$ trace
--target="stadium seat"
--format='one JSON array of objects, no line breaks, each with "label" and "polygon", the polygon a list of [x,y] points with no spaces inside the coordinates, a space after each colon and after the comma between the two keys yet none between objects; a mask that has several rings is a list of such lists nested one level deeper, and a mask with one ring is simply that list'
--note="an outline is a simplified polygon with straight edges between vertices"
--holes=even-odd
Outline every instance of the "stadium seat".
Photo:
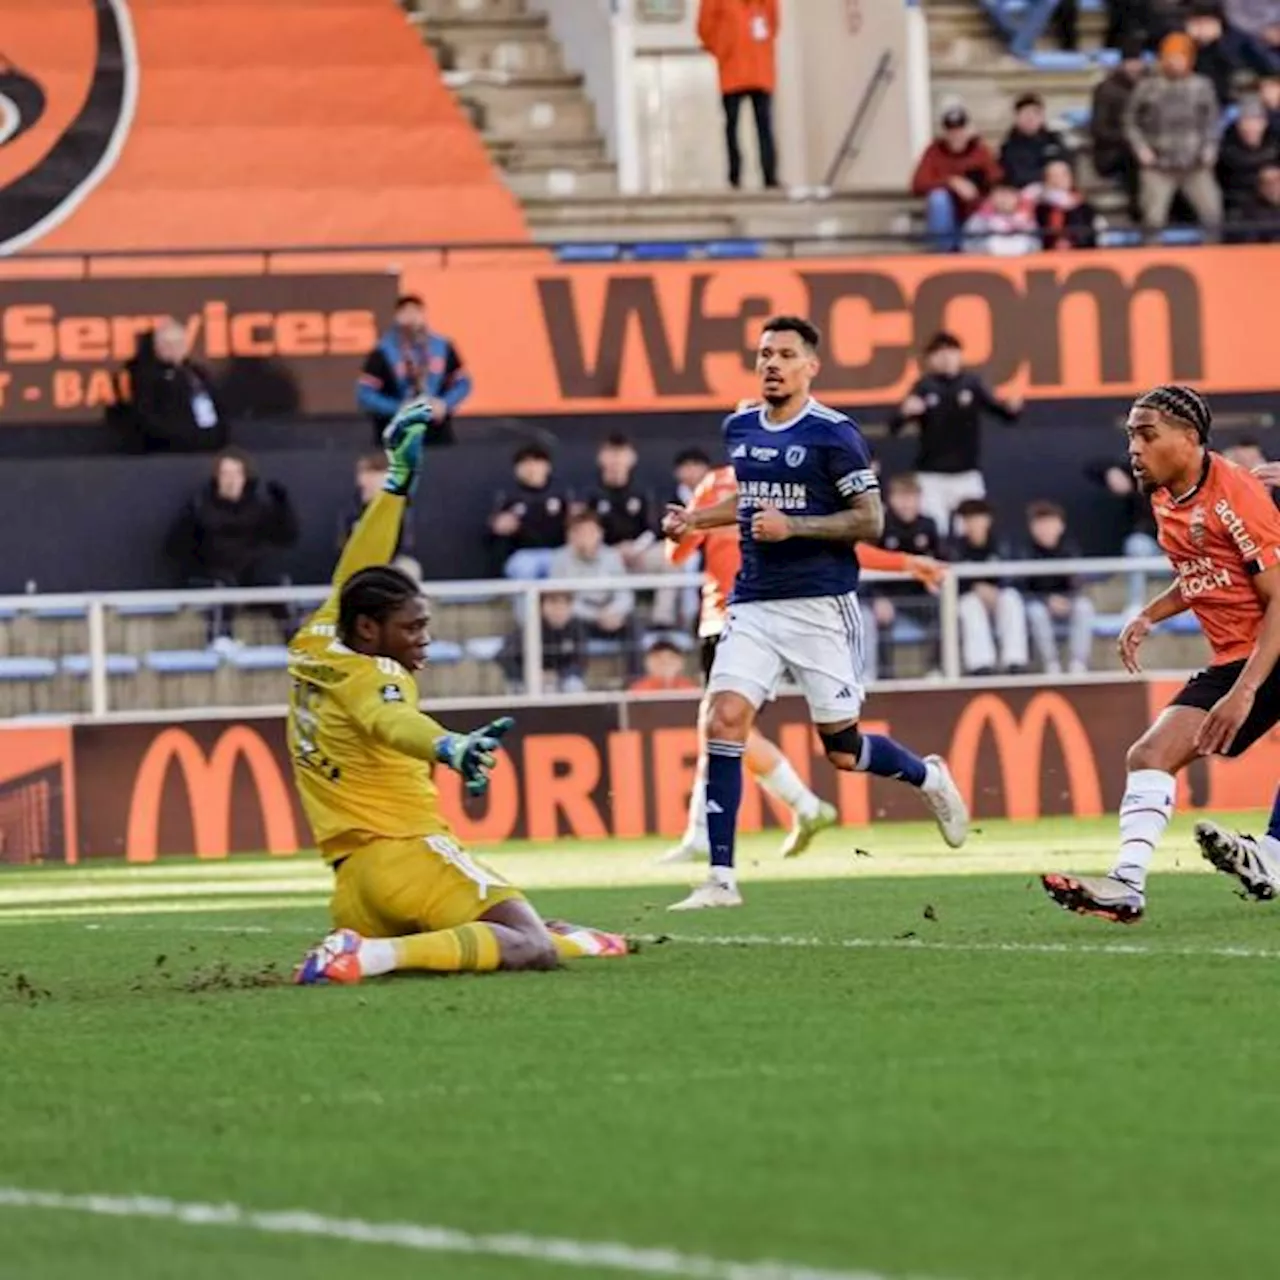
[{"label": "stadium seat", "polygon": [[[141,668],[141,661],[133,654],[117,653],[109,653],[104,656],[107,676],[136,676]],[[86,678],[91,672],[91,659],[88,653],[63,655],[60,665],[63,673],[79,678]]]},{"label": "stadium seat", "polygon": [[428,661],[434,664],[445,665],[453,664],[462,661],[464,654],[464,648],[462,644],[446,640],[433,640],[430,644],[428,650]]},{"label": "stadium seat", "polygon": [[240,671],[285,671],[288,665],[288,651],[285,645],[248,645],[229,650],[227,655],[230,665]]},{"label": "stadium seat", "polygon": [[592,638],[587,641],[587,655],[592,658],[617,656],[623,652],[623,645],[621,641],[598,638]]},{"label": "stadium seat", "polygon": [[143,659],[146,669],[155,673],[180,675],[216,672],[220,664],[219,654],[209,649],[188,649],[155,651],[147,653]]},{"label": "stadium seat", "polygon": [[637,262],[658,262],[687,261],[692,255],[692,246],[684,242],[670,241],[668,242],[643,242],[631,246],[629,256]]},{"label": "stadium seat", "polygon": [[34,657],[0,657],[0,680],[9,681],[37,681],[51,679],[57,674],[57,664],[52,658]]},{"label": "stadium seat", "polygon": [[43,606],[35,605],[29,612],[32,617],[40,621],[83,620],[87,618],[87,607],[82,605]]},{"label": "stadium seat", "polygon": [[1189,226],[1167,227],[1158,234],[1159,243],[1168,246],[1197,246],[1205,243],[1205,233],[1202,228]]},{"label": "stadium seat", "polygon": [[1142,231],[1133,228],[1125,229],[1121,228],[1105,230],[1100,233],[1098,239],[1099,248],[1127,248],[1140,246],[1143,240]]},{"label": "stadium seat", "polygon": [[757,259],[764,256],[765,246],[758,240],[731,240],[709,241],[705,246],[706,256],[712,260],[738,260]]},{"label": "stadium seat", "polygon": [[920,644],[929,639],[929,633],[923,624],[912,618],[898,615],[893,622],[890,632],[890,638],[893,644],[898,645]]},{"label": "stadium seat", "polygon": [[660,629],[645,632],[641,647],[646,648],[658,642],[670,644],[682,653],[686,654],[692,652],[696,643],[693,637],[683,631]]},{"label": "stadium seat", "polygon": [[467,640],[465,646],[467,656],[474,661],[485,663],[495,661],[505,641],[505,636],[482,636],[472,638]]},{"label": "stadium seat", "polygon": [[180,611],[179,605],[173,604],[143,603],[126,604],[113,606],[114,612],[121,617],[144,618],[176,617]]},{"label": "stadium seat", "polygon": [[556,246],[556,256],[559,261],[567,263],[604,263],[617,261],[622,256],[622,246],[616,243],[575,243]]}]

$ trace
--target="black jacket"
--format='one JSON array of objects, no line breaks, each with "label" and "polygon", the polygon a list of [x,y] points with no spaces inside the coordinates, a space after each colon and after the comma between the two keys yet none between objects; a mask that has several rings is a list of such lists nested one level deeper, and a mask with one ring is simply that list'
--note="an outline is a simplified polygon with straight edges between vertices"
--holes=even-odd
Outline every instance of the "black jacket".
[{"label": "black jacket", "polygon": [[168,547],[186,579],[206,579],[232,586],[242,584],[271,550],[292,546],[298,539],[297,518],[287,491],[277,482],[262,483],[251,477],[239,501],[232,504],[219,497],[212,479],[186,503],[170,531]]},{"label": "black jacket", "polygon": [[1239,220],[1248,208],[1256,204],[1258,176],[1262,169],[1280,163],[1280,137],[1268,131],[1258,148],[1251,148],[1244,143],[1237,124],[1233,123],[1223,136],[1220,146],[1217,170],[1218,180],[1222,188],[1227,216]]},{"label": "black jacket", "polygon": [[1094,207],[1086,200],[1069,209],[1063,209],[1043,199],[1036,205],[1035,214],[1044,249],[1070,248],[1088,249],[1096,246],[1096,225],[1098,216]]},{"label": "black jacket", "polygon": [[[339,513],[336,544],[340,554],[348,541],[353,530],[366,511],[368,505],[363,500],[361,493],[357,490],[346,508]],[[394,555],[412,554],[415,540],[412,508],[406,508],[401,523],[400,532],[395,549]]]},{"label": "black jacket", "polygon": [[1247,71],[1259,76],[1267,76],[1280,71],[1280,60],[1259,40],[1249,33],[1224,23],[1222,36],[1212,44],[1198,48],[1194,71],[1212,80],[1219,103],[1225,107],[1234,99],[1233,81],[1237,73]]},{"label": "black jacket", "polygon": [[[947,549],[947,560],[960,564],[991,563],[996,564],[1013,558],[1008,546],[997,541],[993,533],[984,544],[977,544],[963,537],[957,537],[950,542]],[[959,592],[963,594],[970,592],[981,582],[1000,587],[1008,585],[1008,580],[1002,575],[994,572],[990,578],[957,578]]]},{"label": "black jacket", "polygon": [[[1080,589],[1079,579],[1071,575],[1054,575],[1032,576],[1022,580],[1021,587],[1026,595],[1041,598],[1053,595],[1072,595]],[[1081,554],[1080,548],[1069,535],[1065,535],[1055,548],[1045,548],[1029,538],[1018,556],[1019,559],[1045,561],[1064,560],[1078,558]]]},{"label": "black jacket", "polygon": [[[158,359],[151,334],[139,338],[135,355],[125,364],[118,420],[132,436],[136,446],[146,452],[215,452],[227,446],[229,433],[227,418],[206,368],[190,360],[174,365]],[[200,426],[197,409],[207,416],[211,412],[215,418],[213,426]]]},{"label": "black jacket", "polygon": [[637,485],[633,480],[623,487],[612,487],[600,484],[585,496],[585,505],[596,512],[602,523],[606,545],[613,546],[620,543],[634,541],[646,533],[656,535],[660,525],[652,492]]},{"label": "black jacket", "polygon": [[1127,522],[1129,533],[1141,533],[1155,538],[1156,526],[1149,498],[1135,485],[1128,495],[1113,495],[1106,483],[1107,472],[1114,468],[1131,476],[1131,470],[1127,460],[1102,459],[1088,464],[1084,470],[1087,478],[1103,487],[1112,500],[1121,506]]},{"label": "black jacket", "polygon": [[1094,167],[1105,176],[1113,173],[1131,154],[1125,131],[1125,113],[1136,83],[1118,68],[1100,82],[1094,90],[1090,123],[1090,132],[1093,144]]},{"label": "black jacket", "polygon": [[503,559],[518,550],[559,548],[566,543],[566,519],[571,498],[568,492],[551,483],[540,490],[516,483],[510,490],[500,491],[495,498],[493,513],[513,512],[520,518],[520,525],[515,534],[505,537],[492,536],[495,548]]},{"label": "black jacket", "polygon": [[[981,437],[981,419],[984,412],[990,412],[1009,423],[1018,419],[985,385],[977,375],[969,371],[963,371],[953,379],[930,373],[919,379],[912,388],[912,393],[925,401],[926,409],[920,420],[920,446],[915,468],[917,472],[955,474],[980,469]],[[891,433],[898,434],[911,420],[904,418],[899,410],[890,422]]]},{"label": "black jacket", "polygon": [[[559,677],[583,677],[586,668],[588,636],[586,627],[582,619],[572,618],[564,628],[551,628],[544,618],[542,624],[542,669]],[[498,657],[498,662],[508,681],[519,682],[523,680],[524,637],[522,628],[517,628],[507,636]]]},{"label": "black jacket", "polygon": [[[931,518],[921,515],[911,522],[904,522],[887,505],[884,514],[884,528],[880,544],[886,550],[903,552],[912,555],[943,558],[942,543],[935,523]],[[875,583],[874,594],[891,598],[914,597],[926,594],[926,587],[916,582]]]},{"label": "black jacket", "polygon": [[1054,131],[1044,128],[1034,135],[1026,135],[1015,128],[1010,131],[1001,149],[999,160],[1006,181],[1021,189],[1041,181],[1046,164],[1052,160],[1071,159],[1071,153],[1062,136]]}]

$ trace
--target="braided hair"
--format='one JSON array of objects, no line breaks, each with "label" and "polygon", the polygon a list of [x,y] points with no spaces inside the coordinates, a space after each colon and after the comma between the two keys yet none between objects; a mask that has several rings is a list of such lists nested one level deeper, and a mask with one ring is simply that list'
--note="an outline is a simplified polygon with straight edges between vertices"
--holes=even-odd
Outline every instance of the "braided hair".
[{"label": "braided hair", "polygon": [[381,565],[364,569],[353,575],[344,585],[340,594],[338,628],[339,637],[347,641],[353,633],[356,620],[359,616],[367,616],[381,624],[394,611],[422,593],[419,584],[405,573],[389,565]]},{"label": "braided hair", "polygon": [[1133,407],[1150,409],[1193,428],[1202,443],[1207,443],[1212,427],[1212,414],[1208,401],[1191,386],[1175,384],[1162,384],[1138,397]]}]

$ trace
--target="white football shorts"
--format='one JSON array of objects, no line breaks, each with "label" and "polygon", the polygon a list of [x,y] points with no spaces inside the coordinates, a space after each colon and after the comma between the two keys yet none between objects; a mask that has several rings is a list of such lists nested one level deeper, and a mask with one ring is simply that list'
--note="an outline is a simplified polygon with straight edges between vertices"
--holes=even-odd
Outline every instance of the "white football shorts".
[{"label": "white football shorts", "polygon": [[862,615],[855,592],[846,595],[746,602],[730,605],[727,622],[717,645],[708,687],[709,694],[726,691],[738,693],[757,708],[773,697],[784,672],[788,670],[807,701],[815,724],[832,724],[859,718],[865,695],[861,679],[864,638]]}]

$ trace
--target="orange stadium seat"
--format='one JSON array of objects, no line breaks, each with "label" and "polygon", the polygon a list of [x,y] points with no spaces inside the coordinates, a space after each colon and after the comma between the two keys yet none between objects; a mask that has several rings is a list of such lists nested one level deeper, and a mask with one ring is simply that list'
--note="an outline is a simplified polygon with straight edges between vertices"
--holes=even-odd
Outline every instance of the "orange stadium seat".
[{"label": "orange stadium seat", "polygon": [[[140,77],[135,118],[117,162],[88,198],[32,249],[82,251],[373,244],[519,242],[530,239],[518,202],[503,185],[479,136],[444,84],[434,58],[393,0],[130,0]],[[0,0],[4,57],[40,82],[49,102],[40,124],[5,148],[0,181],[17,175],[41,157],[79,109],[92,71],[95,27],[91,0]]]}]

